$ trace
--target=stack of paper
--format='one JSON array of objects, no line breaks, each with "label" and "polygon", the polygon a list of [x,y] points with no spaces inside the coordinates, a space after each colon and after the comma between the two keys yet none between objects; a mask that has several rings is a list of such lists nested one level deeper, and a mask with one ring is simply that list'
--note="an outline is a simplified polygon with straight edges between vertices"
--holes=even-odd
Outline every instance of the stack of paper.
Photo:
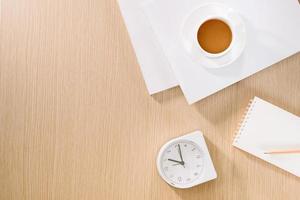
[{"label": "stack of paper", "polygon": [[[300,7],[297,0],[255,0],[247,2],[235,0],[189,0],[185,1],[179,0],[119,0],[120,7],[124,18],[147,86],[150,94],[156,93],[175,86],[179,84],[188,102],[193,103],[206,97],[261,70],[266,68],[279,61],[300,51]],[[194,62],[194,59],[188,54],[182,44],[182,30],[189,16],[199,8],[209,4],[217,4],[224,5],[238,13],[245,25],[246,35],[246,42],[244,50],[237,60],[225,67],[216,69],[211,69],[203,66],[198,62]]]}]

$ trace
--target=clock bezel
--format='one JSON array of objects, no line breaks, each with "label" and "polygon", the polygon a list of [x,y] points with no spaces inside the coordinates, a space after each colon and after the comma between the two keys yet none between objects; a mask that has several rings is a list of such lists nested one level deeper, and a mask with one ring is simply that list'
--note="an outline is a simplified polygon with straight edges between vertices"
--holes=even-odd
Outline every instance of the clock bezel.
[{"label": "clock bezel", "polygon": [[[198,185],[199,183],[198,179],[199,179],[203,176],[205,169],[205,154],[203,150],[199,144],[193,140],[184,138],[176,138],[172,140],[163,145],[161,148],[157,158],[157,167],[161,177],[169,184],[174,187],[179,188],[189,188]],[[195,179],[189,183],[182,183],[182,184],[174,182],[165,175],[162,165],[162,157],[168,148],[178,143],[188,143],[192,144],[197,148],[200,150],[202,157],[203,162],[203,166],[201,172],[201,174]]]}]

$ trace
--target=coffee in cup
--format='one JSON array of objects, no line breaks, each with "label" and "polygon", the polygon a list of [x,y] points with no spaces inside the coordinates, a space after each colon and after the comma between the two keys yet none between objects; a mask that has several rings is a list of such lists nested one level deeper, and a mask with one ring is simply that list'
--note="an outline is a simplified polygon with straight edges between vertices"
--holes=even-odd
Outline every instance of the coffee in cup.
[{"label": "coffee in cup", "polygon": [[197,33],[197,39],[200,46],[204,51],[210,54],[219,54],[227,50],[229,47],[232,41],[232,32],[230,26],[224,21],[220,19],[209,19],[200,25],[200,26]]}]

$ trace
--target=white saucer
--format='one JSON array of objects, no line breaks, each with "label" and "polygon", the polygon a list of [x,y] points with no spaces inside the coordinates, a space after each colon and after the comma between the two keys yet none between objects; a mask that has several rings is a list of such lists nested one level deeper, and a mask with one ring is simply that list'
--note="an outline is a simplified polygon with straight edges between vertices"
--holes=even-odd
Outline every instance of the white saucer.
[{"label": "white saucer", "polygon": [[[190,58],[196,63],[204,67],[209,68],[219,68],[224,67],[230,64],[236,60],[240,56],[244,49],[246,42],[246,29],[243,21],[239,14],[232,9],[221,4],[215,4],[206,4],[196,9],[188,15],[182,27],[182,35],[181,33],[183,47]],[[220,19],[227,23],[230,27],[233,35],[231,44],[225,51],[218,54],[211,54],[203,50],[200,46],[197,39],[197,33],[200,25],[210,19]]]}]

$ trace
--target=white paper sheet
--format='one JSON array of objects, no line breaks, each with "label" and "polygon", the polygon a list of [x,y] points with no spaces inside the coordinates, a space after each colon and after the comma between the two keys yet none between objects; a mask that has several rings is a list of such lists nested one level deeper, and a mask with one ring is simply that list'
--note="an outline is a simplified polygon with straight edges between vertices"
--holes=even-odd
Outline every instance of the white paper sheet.
[{"label": "white paper sheet", "polygon": [[[300,7],[297,0],[254,0],[250,1],[230,0],[152,0],[143,5],[144,10],[150,21],[161,45],[172,67],[176,77],[186,98],[189,103],[193,103],[206,97],[261,70],[300,51]],[[206,3],[211,3],[213,2],[225,4],[238,12],[244,20],[247,33],[247,39],[246,46],[243,53],[235,62],[224,68],[218,69],[209,69],[194,63],[187,55],[181,44],[181,29],[187,16],[198,7]]]},{"label": "white paper sheet", "polygon": [[133,46],[139,63],[141,68],[142,73],[148,90],[150,94],[153,94],[173,87],[177,85],[177,81],[171,68],[170,65],[165,56],[162,49],[159,44],[151,26],[147,18],[142,10],[140,6],[141,0],[118,0],[120,8],[128,30],[131,40]]}]

